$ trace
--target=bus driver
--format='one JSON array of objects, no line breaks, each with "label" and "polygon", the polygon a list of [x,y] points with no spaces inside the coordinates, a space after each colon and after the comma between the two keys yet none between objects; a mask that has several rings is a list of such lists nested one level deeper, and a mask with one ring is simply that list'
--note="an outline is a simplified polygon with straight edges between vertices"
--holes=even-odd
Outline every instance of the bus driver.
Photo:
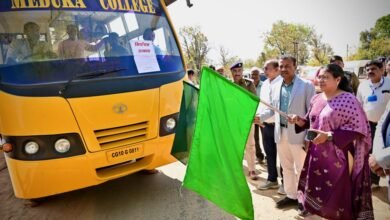
[{"label": "bus driver", "polygon": [[24,33],[26,36],[26,38],[18,39],[13,40],[8,50],[6,61],[7,64],[10,64],[22,62],[26,62],[34,60],[42,60],[46,58],[55,58],[58,56],[53,52],[49,43],[44,41],[40,41],[40,26],[33,22],[28,22],[24,24]]}]

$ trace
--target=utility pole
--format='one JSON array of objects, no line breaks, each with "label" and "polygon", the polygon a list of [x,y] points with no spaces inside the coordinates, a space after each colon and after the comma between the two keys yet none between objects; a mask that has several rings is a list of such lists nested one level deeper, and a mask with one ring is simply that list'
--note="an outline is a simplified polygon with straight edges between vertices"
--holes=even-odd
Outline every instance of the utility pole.
[{"label": "utility pole", "polygon": [[294,49],[294,55],[297,61],[298,61],[298,42],[297,41],[293,41]]}]

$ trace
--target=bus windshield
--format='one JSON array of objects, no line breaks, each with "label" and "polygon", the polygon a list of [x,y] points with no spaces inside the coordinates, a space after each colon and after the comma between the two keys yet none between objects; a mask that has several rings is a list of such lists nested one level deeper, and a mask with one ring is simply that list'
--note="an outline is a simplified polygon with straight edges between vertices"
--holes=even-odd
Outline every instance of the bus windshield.
[{"label": "bus windshield", "polygon": [[[66,83],[72,80],[102,80],[116,78],[130,78],[183,71],[183,65],[175,38],[160,2],[156,0],[143,1],[149,3],[141,10],[139,5],[131,10],[130,0],[122,5],[117,5],[116,1],[75,1],[84,4],[81,10],[69,7],[65,9],[49,6],[43,9],[39,4],[48,4],[53,1],[32,1],[14,0],[10,3],[10,10],[5,11],[1,8],[0,19],[0,84],[21,85],[40,85],[60,83]],[[73,1],[54,1],[56,3],[65,2],[69,4]]]}]

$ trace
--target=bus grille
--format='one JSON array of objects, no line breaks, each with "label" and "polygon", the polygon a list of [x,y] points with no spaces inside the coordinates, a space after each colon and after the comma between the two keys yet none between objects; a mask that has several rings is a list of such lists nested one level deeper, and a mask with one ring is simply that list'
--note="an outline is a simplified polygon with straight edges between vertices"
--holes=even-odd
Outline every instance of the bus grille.
[{"label": "bus grille", "polygon": [[108,149],[117,147],[124,146],[143,141],[147,139],[148,122],[143,122],[119,127],[99,130],[94,131],[101,148],[104,149]]}]

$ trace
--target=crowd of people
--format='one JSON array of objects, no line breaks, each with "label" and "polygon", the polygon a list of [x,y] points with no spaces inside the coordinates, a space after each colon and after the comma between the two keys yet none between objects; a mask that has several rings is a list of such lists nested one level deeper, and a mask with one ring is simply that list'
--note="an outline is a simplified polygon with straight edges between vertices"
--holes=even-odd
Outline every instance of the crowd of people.
[{"label": "crowd of people", "polygon": [[[296,59],[292,56],[284,55],[279,58],[266,61],[263,67],[267,79],[261,83],[259,79],[260,69],[256,67],[251,68],[252,79],[243,78],[243,62],[237,62],[230,67],[233,82],[260,97],[260,102],[248,139],[244,156],[248,167],[248,177],[253,180],[257,179],[255,163],[266,163],[268,174],[267,180],[256,187],[260,190],[279,189],[278,193],[287,195],[276,203],[276,208],[296,207],[300,216],[309,216],[327,219],[374,219],[371,191],[378,187],[380,178],[390,175],[390,76],[390,59],[378,59],[368,62],[365,67],[368,78],[360,82],[355,74],[343,70],[344,64],[341,56],[333,56],[328,64],[320,68],[317,75],[320,91],[316,91],[311,81],[303,79],[298,75]],[[282,183],[278,184],[277,155],[280,161]],[[259,127],[261,132],[264,153],[262,152],[259,141]],[[224,69],[220,67],[217,72],[224,74]],[[390,202],[390,189],[388,196]]]}]

